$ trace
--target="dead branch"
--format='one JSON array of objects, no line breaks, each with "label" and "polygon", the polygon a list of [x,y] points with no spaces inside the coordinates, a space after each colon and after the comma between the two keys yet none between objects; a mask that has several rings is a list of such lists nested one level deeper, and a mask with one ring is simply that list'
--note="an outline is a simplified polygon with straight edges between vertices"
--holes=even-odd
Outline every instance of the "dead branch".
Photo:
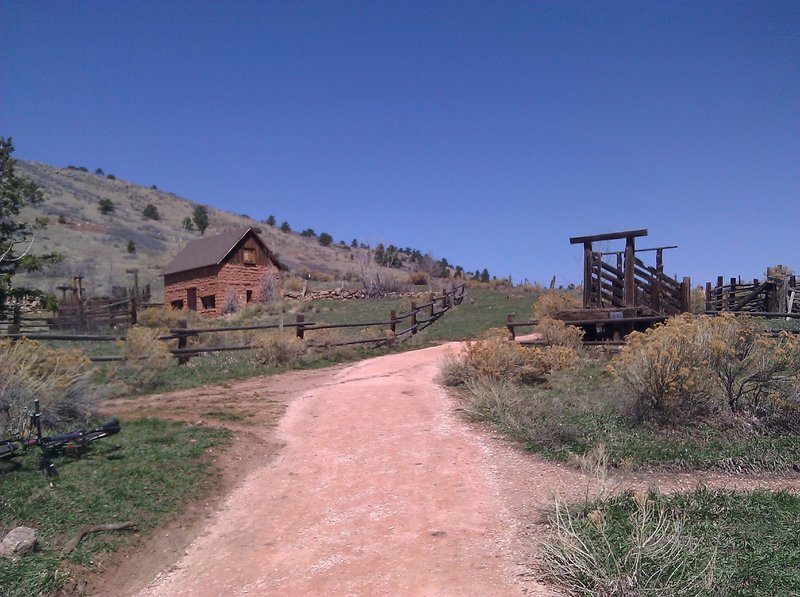
[{"label": "dead branch", "polygon": [[120,523],[115,523],[99,525],[89,525],[82,527],[76,535],[66,543],[61,553],[61,557],[65,557],[75,549],[85,535],[98,532],[114,531],[132,528],[134,528],[138,525],[133,521],[128,521]]}]

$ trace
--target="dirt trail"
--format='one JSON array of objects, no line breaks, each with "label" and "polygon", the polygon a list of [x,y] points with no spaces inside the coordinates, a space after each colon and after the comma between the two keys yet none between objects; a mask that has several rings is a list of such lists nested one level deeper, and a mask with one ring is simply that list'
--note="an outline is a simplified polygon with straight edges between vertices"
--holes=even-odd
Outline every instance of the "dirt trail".
[{"label": "dirt trail", "polygon": [[[373,595],[434,596],[549,595],[558,593],[537,581],[535,544],[546,535],[545,515],[555,499],[577,500],[607,488],[656,485],[666,490],[693,488],[697,483],[744,488],[766,486],[800,491],[800,479],[762,479],[699,474],[616,477],[605,485],[575,470],[533,456],[485,427],[468,423],[458,414],[456,401],[435,383],[441,357],[452,345],[386,356],[328,370],[292,373],[238,383],[225,388],[208,388],[109,404],[109,410],[157,411],[159,415],[191,420],[199,414],[225,410],[242,417],[225,424],[235,429],[238,448],[228,454],[230,491],[224,499],[208,507],[205,520],[175,536],[157,538],[148,551],[149,564],[138,553],[105,579],[122,594],[137,594],[141,597],[243,595]],[[155,576],[160,567],[175,565]]]},{"label": "dirt trail", "polygon": [[511,595],[540,590],[534,583],[522,583],[517,575],[526,571],[515,551],[517,531],[515,519],[507,506],[489,452],[481,440],[457,418],[452,401],[433,381],[444,346],[364,361],[334,373],[329,382],[302,394],[289,407],[277,432],[285,447],[271,465],[251,473],[227,498],[221,509],[173,570],[159,576],[141,595]]}]

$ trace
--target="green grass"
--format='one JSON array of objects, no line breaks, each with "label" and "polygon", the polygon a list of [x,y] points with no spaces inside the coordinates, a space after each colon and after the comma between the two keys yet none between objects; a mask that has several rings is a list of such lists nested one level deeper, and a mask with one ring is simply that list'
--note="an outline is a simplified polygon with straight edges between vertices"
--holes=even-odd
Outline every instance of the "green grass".
[{"label": "green grass", "polygon": [[[230,441],[230,433],[224,430],[198,427],[156,420],[124,421],[120,434],[96,442],[77,458],[58,457],[55,461],[61,475],[48,480],[38,468],[38,454],[33,450],[13,463],[0,463],[0,529],[5,532],[23,523],[37,530],[38,550],[16,562],[3,561],[0,565],[0,594],[11,597],[45,594],[56,591],[63,580],[56,577],[62,547],[82,526],[133,520],[144,533],[167,516],[182,509],[188,496],[199,496],[207,492],[219,478],[206,457],[207,451]],[[96,554],[114,549],[130,538],[130,531],[87,535],[66,559],[70,563],[89,567]]]},{"label": "green grass", "polygon": [[[516,313],[517,319],[528,319],[531,315],[531,307],[537,295],[531,292],[482,289],[467,289],[467,297],[461,305],[453,308],[431,326],[410,339],[390,347],[357,346],[322,352],[315,352],[297,368],[316,368],[429,346],[446,341],[458,341],[474,337],[488,328],[504,326],[507,314]],[[172,366],[159,375],[158,383],[147,392],[162,392],[243,379],[287,371],[286,367],[275,368],[253,363],[251,351],[212,353],[192,358],[187,366]],[[293,307],[304,314],[306,322],[320,324],[364,323],[389,320],[390,312],[394,310],[399,314],[409,308],[409,299],[370,299],[372,300],[314,301],[293,304]],[[382,329],[357,327],[335,332],[344,340],[382,336]],[[99,383],[107,382],[117,367],[114,363],[98,365],[99,374],[95,380]],[[91,350],[93,354],[113,347],[113,343],[106,343],[105,347],[92,343]],[[311,341],[320,338],[320,332],[306,332],[306,338]],[[295,322],[296,313],[288,313],[283,317],[286,323]],[[209,320],[209,328],[226,323],[219,320]],[[270,323],[278,322],[278,317],[273,315],[263,318]],[[404,330],[408,325],[407,321],[398,327]],[[246,322],[235,322],[240,326]]]},{"label": "green grass", "polygon": [[611,465],[644,469],[689,470],[719,470],[729,472],[789,472],[800,460],[800,437],[792,433],[755,434],[724,430],[699,422],[677,426],[657,426],[637,422],[628,415],[632,404],[606,372],[603,362],[590,362],[576,369],[552,374],[549,386],[502,386],[498,398],[484,386],[478,385],[474,391],[465,390],[464,394],[467,404],[482,405],[474,415],[495,424],[502,430],[522,442],[531,450],[552,459],[566,462],[604,447]]},{"label": "green grass", "polygon": [[[666,496],[651,490],[647,501],[654,511],[663,511],[670,520],[682,521],[682,532],[679,539],[686,548],[692,550],[692,558],[682,561],[679,554],[677,567],[690,578],[700,572],[708,561],[714,579],[699,594],[755,596],[768,595],[800,595],[800,497],[786,492],[709,490],[701,487],[689,493]],[[583,575],[579,580],[594,587],[578,594],[597,594],[608,588],[603,582],[595,584],[591,578],[618,579],[635,576],[641,589],[648,583],[653,595],[698,594],[689,591],[688,582],[670,592],[667,574],[675,571],[675,563],[656,558],[649,562],[646,552],[637,574],[631,560],[633,531],[638,526],[652,529],[652,522],[641,525],[642,500],[637,501],[632,493],[619,496],[592,501],[572,508],[572,524],[569,531],[582,539],[591,552],[598,554],[592,565],[593,574],[583,574],[578,566],[573,566],[561,580],[566,585]],[[564,523],[554,525],[562,533],[566,531]],[[602,525],[597,525],[598,513],[602,514]]]}]

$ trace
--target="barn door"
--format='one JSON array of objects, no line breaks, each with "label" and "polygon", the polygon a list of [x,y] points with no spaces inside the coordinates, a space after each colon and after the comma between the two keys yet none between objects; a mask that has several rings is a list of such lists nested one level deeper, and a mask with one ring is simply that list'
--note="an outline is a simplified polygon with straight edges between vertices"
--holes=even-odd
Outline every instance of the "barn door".
[{"label": "barn door", "polygon": [[187,289],[187,306],[190,311],[197,311],[197,289],[194,287]]}]

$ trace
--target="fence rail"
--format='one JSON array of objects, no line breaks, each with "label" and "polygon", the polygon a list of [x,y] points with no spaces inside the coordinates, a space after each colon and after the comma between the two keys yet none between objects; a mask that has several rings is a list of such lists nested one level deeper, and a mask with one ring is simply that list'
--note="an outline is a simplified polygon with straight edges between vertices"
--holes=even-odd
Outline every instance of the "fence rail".
[{"label": "fence rail", "polygon": [[725,285],[723,276],[718,277],[715,286],[710,282],[706,283],[705,293],[706,301],[705,311],[709,313],[717,313],[725,311],[748,313],[752,315],[761,317],[776,316],[791,317],[795,314],[800,314],[800,287],[796,276],[792,275],[781,278],[769,277],[765,280],[754,279],[752,283],[743,281],[739,278],[730,278],[729,283]]},{"label": "fence rail", "polygon": [[[168,334],[160,336],[159,340],[176,342],[175,346],[170,348],[171,354],[181,363],[187,362],[189,358],[206,353],[250,350],[255,347],[251,344],[223,346],[188,347],[188,339],[205,334],[223,334],[241,331],[294,329],[297,338],[304,339],[307,333],[321,330],[384,326],[389,334],[383,337],[331,342],[315,342],[313,337],[308,339],[310,346],[317,347],[359,345],[357,344],[380,346],[394,343],[416,334],[434,323],[453,307],[462,303],[465,295],[465,285],[462,283],[439,295],[431,294],[428,302],[418,305],[413,300],[407,312],[398,314],[392,309],[387,320],[336,324],[318,324],[312,321],[305,321],[304,314],[298,314],[294,322],[271,324],[258,324],[242,326],[189,328],[184,320],[177,327],[170,329]],[[30,333],[20,330],[0,337],[14,339],[25,338],[49,341],[95,342],[114,342],[126,340],[126,335],[58,334]],[[126,360],[124,355],[93,355],[88,358],[94,362],[109,362]],[[407,328],[400,329],[407,322]]]}]

